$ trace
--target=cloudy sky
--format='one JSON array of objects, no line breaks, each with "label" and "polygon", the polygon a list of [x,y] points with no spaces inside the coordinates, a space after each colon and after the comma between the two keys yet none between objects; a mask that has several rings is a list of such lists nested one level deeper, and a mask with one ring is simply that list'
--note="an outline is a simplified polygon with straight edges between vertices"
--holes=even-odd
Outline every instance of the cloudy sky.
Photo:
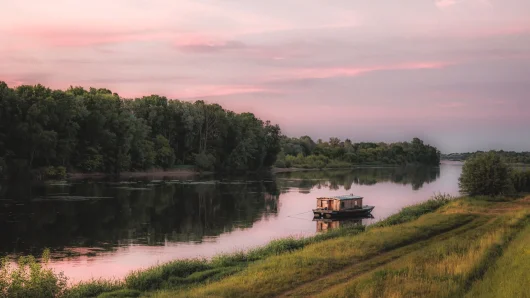
[{"label": "cloudy sky", "polygon": [[106,87],[126,97],[158,94],[181,100],[203,99],[239,112],[249,111],[280,124],[284,133],[291,136],[309,135],[315,138],[348,137],[355,141],[401,141],[417,136],[447,152],[485,149],[530,150],[530,0],[270,0],[264,1],[244,0],[0,0],[0,78],[11,86],[40,83],[51,87],[64,89],[71,85]]}]

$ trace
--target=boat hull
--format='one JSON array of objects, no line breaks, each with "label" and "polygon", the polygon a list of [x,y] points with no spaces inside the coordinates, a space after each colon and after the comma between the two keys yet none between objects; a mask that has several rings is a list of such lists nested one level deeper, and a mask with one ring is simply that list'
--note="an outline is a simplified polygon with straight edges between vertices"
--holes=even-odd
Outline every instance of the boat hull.
[{"label": "boat hull", "polygon": [[361,208],[352,209],[338,210],[315,209],[313,209],[314,217],[326,218],[349,217],[353,217],[366,215],[371,214],[372,210],[376,207],[373,206],[364,206]]}]

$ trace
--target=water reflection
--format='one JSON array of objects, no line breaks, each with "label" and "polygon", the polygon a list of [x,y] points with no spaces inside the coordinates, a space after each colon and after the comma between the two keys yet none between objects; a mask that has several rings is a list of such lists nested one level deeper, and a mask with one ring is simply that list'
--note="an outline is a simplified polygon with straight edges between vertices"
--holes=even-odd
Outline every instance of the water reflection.
[{"label": "water reflection", "polygon": [[274,181],[242,181],[162,182],[150,182],[140,181],[132,183],[97,183],[87,182],[58,185],[42,185],[34,186],[32,192],[33,198],[29,200],[21,199],[17,194],[18,188],[4,188],[2,206],[0,213],[1,236],[0,248],[1,252],[18,253],[38,253],[45,247],[60,249],[67,247],[101,247],[109,249],[116,246],[135,244],[148,245],[163,245],[167,242],[200,242],[204,239],[226,233],[238,228],[249,228],[256,220],[277,214],[278,191]]},{"label": "water reflection", "polygon": [[[191,181],[177,181],[168,177],[161,181],[146,180],[134,181],[72,181],[50,185],[31,185],[19,182],[4,184],[0,189],[0,254],[40,253],[44,247],[51,248],[55,255],[69,257],[53,260],[52,267],[63,272],[74,281],[96,278],[121,278],[130,271],[179,258],[210,257],[217,254],[241,250],[266,244],[273,239],[291,236],[307,236],[339,226],[371,223],[391,215],[404,206],[426,200],[435,192],[457,193],[461,166],[443,165],[439,168],[366,168],[350,170],[283,173],[270,177],[213,177]],[[374,217],[360,220],[313,221],[313,211],[318,196],[339,195],[352,193],[364,196],[366,204],[377,206],[372,213]]]},{"label": "water reflection", "polygon": [[[368,219],[372,219],[375,218],[371,215],[369,215],[362,217],[346,218],[336,219],[314,218],[313,221],[316,222],[316,232],[325,232],[333,229],[357,226],[365,225]],[[364,224],[363,222],[364,219]]]},{"label": "water reflection", "polygon": [[314,171],[303,172],[282,173],[277,175],[281,182],[279,184],[283,191],[291,187],[295,187],[301,189],[301,191],[309,192],[314,187],[319,188],[324,187],[332,190],[336,190],[342,187],[346,190],[350,190],[353,185],[373,185],[384,182],[390,182],[405,185],[411,185],[413,190],[419,190],[426,183],[431,183],[440,177],[440,167],[433,167],[410,166],[406,167],[382,167],[360,168],[352,170]]}]

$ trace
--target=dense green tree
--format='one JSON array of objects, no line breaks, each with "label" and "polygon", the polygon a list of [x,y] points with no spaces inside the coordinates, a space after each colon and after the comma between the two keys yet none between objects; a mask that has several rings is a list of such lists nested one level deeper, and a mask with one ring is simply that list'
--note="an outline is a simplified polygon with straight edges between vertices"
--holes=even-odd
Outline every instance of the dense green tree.
[{"label": "dense green tree", "polygon": [[[499,151],[493,151],[497,154],[507,163],[530,164],[530,152],[527,151],[523,152],[505,151],[501,150]],[[471,153],[458,153],[442,154],[441,158],[444,160],[463,161],[476,155],[484,153],[483,151],[478,151]]]},{"label": "dense green tree", "polygon": [[173,151],[169,144],[169,142],[163,135],[159,135],[155,138],[154,147],[155,147],[156,165],[164,169],[167,169],[172,167],[175,161],[175,156]]},{"label": "dense green tree", "polygon": [[[383,164],[394,165],[417,164],[435,166],[439,165],[440,159],[440,153],[436,148],[425,144],[418,138],[413,139],[412,142],[404,142],[388,144],[384,143],[353,143],[349,138],[344,141],[334,137],[327,142],[320,140],[316,143],[312,141],[310,137],[305,136],[301,138],[292,138],[282,137],[281,142],[282,150],[277,161],[276,166],[281,167],[290,167],[321,168],[324,161],[324,167],[351,167],[352,165],[367,164]],[[326,160],[310,158],[312,155],[326,157]]]},{"label": "dense green tree", "polygon": [[122,98],[108,89],[72,87],[65,91],[49,89],[41,85],[10,88],[4,82],[0,82],[0,166],[2,172],[23,172],[60,173],[64,167],[70,171],[117,173],[133,170],[146,170],[154,167],[168,169],[177,164],[194,164],[202,169],[229,170],[259,170],[273,165],[281,148],[281,132],[278,126],[262,121],[250,113],[239,114],[224,110],[221,106],[198,101],[194,103],[168,99],[157,95],[148,96],[131,100]]},{"label": "dense green tree", "polygon": [[477,155],[467,160],[464,164],[459,182],[461,192],[465,193],[472,196],[481,195],[493,196],[512,193],[515,191],[511,179],[511,168],[503,161],[499,155],[492,152]]}]

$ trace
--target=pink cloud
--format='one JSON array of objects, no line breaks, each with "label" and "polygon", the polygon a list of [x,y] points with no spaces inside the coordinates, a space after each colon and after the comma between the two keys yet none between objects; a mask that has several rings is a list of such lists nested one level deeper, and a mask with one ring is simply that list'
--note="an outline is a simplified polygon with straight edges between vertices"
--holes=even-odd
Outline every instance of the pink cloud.
[{"label": "pink cloud", "polygon": [[466,106],[467,106],[467,104],[463,102],[445,102],[437,105],[438,107],[443,108],[450,108],[448,109],[455,108],[460,108]]},{"label": "pink cloud", "polygon": [[497,28],[489,28],[478,30],[475,33],[477,37],[482,37],[503,36],[516,35],[530,33],[530,24],[520,24],[518,25],[513,25],[505,27]]},{"label": "pink cloud", "polygon": [[409,70],[432,69],[440,69],[453,64],[446,62],[413,62],[409,63],[381,66],[363,67],[346,67],[324,68],[314,68],[296,69],[287,74],[288,79],[320,79],[336,77],[350,77],[378,71],[395,70]]},{"label": "pink cloud", "polygon": [[439,8],[444,8],[452,6],[456,4],[458,2],[455,0],[436,0],[435,3],[435,5]]},{"label": "pink cloud", "polygon": [[189,88],[185,88],[174,93],[173,97],[181,99],[188,99],[206,97],[214,97],[219,96],[239,94],[260,93],[274,93],[278,92],[275,90],[258,86],[248,85],[199,85]]},{"label": "pink cloud", "polygon": [[132,30],[117,28],[99,27],[95,26],[90,28],[78,28],[68,29],[56,27],[37,27],[18,28],[11,31],[12,34],[29,38],[33,40],[40,40],[52,46],[67,47],[86,46],[102,44],[120,43],[124,42],[168,39],[172,35],[168,32],[152,30]]},{"label": "pink cloud", "polygon": [[214,52],[222,50],[240,49],[248,47],[245,44],[239,41],[231,40],[224,41],[220,40],[208,39],[204,39],[199,37],[194,39],[182,39],[178,40],[175,44],[177,48],[183,51],[195,53],[199,53]]}]

